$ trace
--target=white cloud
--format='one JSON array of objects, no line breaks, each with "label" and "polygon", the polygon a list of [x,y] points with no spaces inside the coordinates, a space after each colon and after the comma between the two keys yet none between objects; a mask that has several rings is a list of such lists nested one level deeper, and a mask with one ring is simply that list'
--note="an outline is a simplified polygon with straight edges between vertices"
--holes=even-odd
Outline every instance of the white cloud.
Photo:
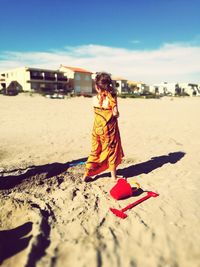
[{"label": "white cloud", "polygon": [[165,44],[160,48],[152,50],[139,50],[102,46],[93,44],[73,47],[66,47],[62,50],[53,50],[45,52],[37,52],[31,51],[27,52],[7,51],[3,52],[0,56],[0,71],[4,71],[8,69],[15,68],[21,66],[38,67],[51,69],[58,69],[61,64],[69,66],[75,66],[85,68],[94,72],[104,70],[116,75],[122,76],[128,79],[151,83],[163,81],[174,82],[196,82],[200,83],[200,46],[196,45],[177,43],[172,44]]}]

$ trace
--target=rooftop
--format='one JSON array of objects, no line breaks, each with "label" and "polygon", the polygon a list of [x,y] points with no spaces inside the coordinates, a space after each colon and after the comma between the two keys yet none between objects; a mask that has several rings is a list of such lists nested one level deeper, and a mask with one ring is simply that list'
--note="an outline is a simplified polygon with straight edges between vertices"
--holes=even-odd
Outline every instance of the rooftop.
[{"label": "rooftop", "polygon": [[71,70],[75,72],[79,72],[92,74],[93,72],[87,70],[77,67],[71,67],[62,65],[60,66]]},{"label": "rooftop", "polygon": [[137,81],[128,80],[128,84],[136,84],[134,85],[141,84],[146,84],[144,82],[140,81],[139,82]]},{"label": "rooftop", "polygon": [[113,76],[112,79],[113,80],[117,81],[118,79],[118,81],[121,80],[127,81],[127,79],[123,77],[117,76]]}]

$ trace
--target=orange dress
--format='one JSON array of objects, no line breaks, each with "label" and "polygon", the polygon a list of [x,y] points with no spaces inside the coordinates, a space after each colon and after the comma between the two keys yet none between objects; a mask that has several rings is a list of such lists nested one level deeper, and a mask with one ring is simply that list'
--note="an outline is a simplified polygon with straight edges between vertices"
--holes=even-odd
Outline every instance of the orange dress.
[{"label": "orange dress", "polygon": [[112,110],[117,104],[117,99],[113,97],[109,92],[106,98],[101,108],[97,105],[94,106],[94,115],[95,115],[93,128],[92,133],[92,147],[91,152],[86,163],[86,169],[85,176],[93,176],[98,174],[108,169],[111,171],[115,169],[121,162],[124,155],[121,143],[120,133],[119,131],[117,118],[113,114]]}]

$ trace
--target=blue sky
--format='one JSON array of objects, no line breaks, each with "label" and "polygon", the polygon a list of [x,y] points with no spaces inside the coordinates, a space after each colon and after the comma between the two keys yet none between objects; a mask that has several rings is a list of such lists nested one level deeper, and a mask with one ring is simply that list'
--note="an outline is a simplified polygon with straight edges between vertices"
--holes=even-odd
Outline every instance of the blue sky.
[{"label": "blue sky", "polygon": [[[170,61],[176,64],[176,59],[180,62],[181,57],[179,52],[177,59],[174,53],[181,50],[184,58],[188,54],[186,63],[192,59],[197,60],[200,46],[200,1],[196,0],[107,0],[87,0],[83,1],[51,0],[36,0],[32,1],[24,0],[0,0],[1,6],[0,37],[0,71],[8,68],[12,68],[24,65],[44,66],[55,67],[60,64],[71,65],[78,64],[82,67],[89,68],[95,71],[103,68],[117,75],[127,76],[129,79],[153,81],[180,79],[184,80],[189,79],[200,82],[200,70],[196,61],[190,66],[195,65],[194,69],[183,70],[183,72],[174,74],[164,69],[162,75],[155,73],[164,65],[157,66],[159,62],[165,63]],[[155,69],[154,74],[146,69],[146,64],[151,64]],[[139,64],[140,71],[136,70],[135,63]],[[145,64],[143,73],[141,63]],[[131,61],[127,60],[129,52]],[[169,58],[165,56],[170,52]],[[146,56],[149,61],[144,61]],[[123,67],[129,65],[129,69]],[[166,73],[166,80],[163,74]],[[176,67],[181,67],[182,63]]]}]

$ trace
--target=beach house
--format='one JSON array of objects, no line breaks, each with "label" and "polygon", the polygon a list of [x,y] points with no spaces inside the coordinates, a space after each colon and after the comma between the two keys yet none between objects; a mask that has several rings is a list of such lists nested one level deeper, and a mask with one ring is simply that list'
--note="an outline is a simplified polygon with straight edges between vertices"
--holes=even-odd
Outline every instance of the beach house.
[{"label": "beach house", "polygon": [[179,83],[180,88],[181,86],[182,92],[184,92],[190,96],[195,96],[200,95],[200,86],[198,84],[194,83]]},{"label": "beach house", "polygon": [[92,72],[78,67],[72,67],[68,66],[60,65],[59,71],[64,72],[67,76],[69,80],[69,90],[74,92],[76,94],[91,94],[92,92]]},{"label": "beach house", "polygon": [[112,79],[114,83],[114,85],[116,89],[118,94],[128,93],[129,91],[128,80],[122,77],[117,77],[113,76]]},{"label": "beach house", "polygon": [[200,89],[199,85],[194,83],[178,82],[160,82],[162,83],[154,84],[151,86],[150,87],[150,91],[153,93],[157,93],[163,95],[172,95],[193,96],[200,95]]},{"label": "beach house", "polygon": [[61,71],[55,70],[36,68],[24,67],[20,67],[22,68],[18,68],[6,71],[0,73],[1,77],[0,83],[1,87],[0,89],[7,90],[12,87],[12,89],[20,92],[21,91],[42,91],[46,92],[63,91],[63,92],[68,90],[68,79],[65,73]]},{"label": "beach house", "polygon": [[127,83],[129,87],[130,92],[134,93],[135,94],[140,94],[145,92],[149,92],[149,86],[143,82],[142,81],[138,82],[136,81],[128,80]]},{"label": "beach house", "polygon": [[149,86],[150,90],[150,92],[154,94],[165,95],[173,95],[175,92],[175,87],[176,83],[172,83],[163,82],[159,83],[156,83]]}]

